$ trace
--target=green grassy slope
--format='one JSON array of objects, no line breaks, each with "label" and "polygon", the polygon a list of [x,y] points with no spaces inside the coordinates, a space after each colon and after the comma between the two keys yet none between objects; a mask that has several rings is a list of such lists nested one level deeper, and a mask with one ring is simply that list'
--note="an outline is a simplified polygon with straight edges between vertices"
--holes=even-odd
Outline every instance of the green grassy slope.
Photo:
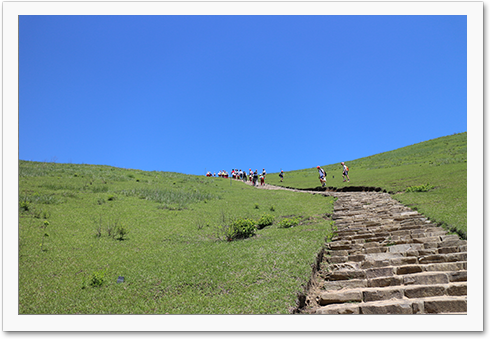
[{"label": "green grassy slope", "polygon": [[[467,209],[467,132],[434,139],[388,152],[346,162],[349,168],[350,183],[342,181],[342,165],[334,164],[322,166],[327,173],[327,186],[335,187],[356,186],[371,186],[380,187],[393,194],[394,198],[424,214],[435,222],[442,224],[452,231],[465,238],[467,233],[466,221]],[[319,186],[318,174],[316,168],[311,168],[285,173],[284,180],[281,184],[278,173],[269,174],[267,180],[270,184],[301,188],[310,188]],[[405,192],[408,187],[426,185],[427,183],[436,187],[428,192]]]},{"label": "green grassy slope", "polygon": [[[331,230],[331,222],[325,214],[332,213],[333,199],[318,195],[256,189],[237,181],[164,172],[148,172],[103,166],[43,163],[19,161],[19,314],[265,314],[288,313],[290,308],[295,306],[297,293],[302,291],[311,274],[311,265]],[[257,231],[255,236],[246,240],[226,241],[223,233],[233,218],[250,218],[257,221],[264,213],[274,217],[273,224]],[[300,218],[300,224],[292,228],[279,228],[279,221],[292,217]],[[127,231],[119,241],[118,229]],[[125,277],[125,283],[116,283],[119,276]]]}]

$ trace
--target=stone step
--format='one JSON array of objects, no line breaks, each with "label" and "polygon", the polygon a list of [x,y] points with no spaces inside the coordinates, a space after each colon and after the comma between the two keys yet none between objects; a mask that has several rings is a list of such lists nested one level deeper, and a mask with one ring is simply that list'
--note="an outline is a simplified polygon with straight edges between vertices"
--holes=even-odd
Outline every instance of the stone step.
[{"label": "stone step", "polygon": [[[428,228],[424,226],[420,226],[419,228],[405,229],[399,226],[395,227],[377,227],[376,229],[370,228],[359,228],[355,230],[350,228],[343,230],[339,230],[334,240],[343,240],[366,239],[366,241],[375,241],[374,239],[383,237],[389,240],[393,240],[401,238],[414,239],[420,239],[416,242],[421,242],[420,238],[437,237],[446,237],[447,231],[441,228],[433,228],[435,227]],[[441,242],[442,238],[434,238],[436,242]],[[422,242],[428,242],[427,240]]]},{"label": "stone step", "polygon": [[[467,248],[466,243],[449,246],[445,246],[437,237],[430,237],[413,239],[406,237],[394,237],[384,238],[380,237],[369,239],[354,239],[352,236],[347,239],[334,238],[332,242],[327,243],[327,248],[331,251],[341,250],[360,251],[365,253],[380,252],[384,252],[388,251],[393,252],[407,251],[410,246],[412,250],[418,250],[420,255],[439,254],[446,254],[458,252],[466,252]],[[396,245],[411,245],[409,246],[399,246],[389,250],[389,247]],[[372,249],[377,247],[379,250]]]},{"label": "stone step", "polygon": [[457,297],[466,296],[467,290],[467,282],[457,282],[459,283],[441,284],[425,286],[421,285],[413,286],[399,286],[380,288],[374,288],[360,287],[348,289],[333,290],[322,292],[318,297],[318,303],[322,306],[333,304],[359,302],[370,302],[386,300],[403,299],[413,299],[446,296]]},{"label": "stone step", "polygon": [[366,262],[349,262],[333,264],[329,267],[329,271],[323,274],[323,278],[327,281],[332,281],[358,279],[363,279],[368,280],[367,286],[372,287],[378,287],[398,285],[418,285],[423,284],[427,285],[436,284],[445,284],[455,281],[466,281],[466,269],[467,265],[465,261],[460,262],[446,263],[414,264],[395,266],[384,266],[365,268],[361,267],[366,266]]},{"label": "stone step", "polygon": [[349,251],[336,251],[333,255],[327,253],[325,260],[328,263],[333,264],[337,263],[354,262],[365,262],[365,268],[371,268],[387,266],[396,266],[408,264],[418,264],[418,256],[404,256],[403,252],[394,253],[386,252],[367,253],[349,254]]},{"label": "stone step", "polygon": [[393,224],[378,224],[378,225],[369,227],[365,225],[350,225],[346,227],[341,227],[336,223],[338,231],[337,233],[339,237],[346,238],[350,236],[353,237],[358,237],[369,238],[369,236],[381,236],[385,237],[404,236],[419,237],[424,234],[431,236],[438,236],[445,237],[447,232],[441,228],[434,229],[433,227],[427,228],[427,225],[405,227],[401,225]]},{"label": "stone step", "polygon": [[434,263],[453,262],[463,261],[467,261],[467,252],[458,252],[456,253],[436,254],[424,255],[419,257],[418,260],[420,264]]},{"label": "stone step", "polygon": [[359,303],[334,304],[321,307],[316,310],[316,314],[467,314],[467,298],[464,296],[442,296],[440,297],[432,297],[416,299],[408,299],[388,300]]}]

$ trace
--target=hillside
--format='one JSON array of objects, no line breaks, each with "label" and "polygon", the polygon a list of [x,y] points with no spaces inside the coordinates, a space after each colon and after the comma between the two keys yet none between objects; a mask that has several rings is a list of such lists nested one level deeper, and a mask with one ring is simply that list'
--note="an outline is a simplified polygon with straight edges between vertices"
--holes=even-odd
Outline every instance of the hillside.
[{"label": "hillside", "polygon": [[[467,193],[467,132],[423,142],[391,151],[349,161],[345,160],[349,168],[350,182],[342,182],[342,167],[339,163],[321,166],[327,173],[327,186],[337,188],[359,186],[379,187],[393,194],[395,199],[427,216],[433,221],[466,238]],[[268,183],[287,187],[302,188],[312,188],[320,186],[317,169],[314,167],[285,173],[283,183],[279,181],[278,173],[274,173],[268,176]],[[420,187],[428,184],[435,187],[425,192],[405,192],[410,187]]]},{"label": "hillside", "polygon": [[[19,161],[19,314],[288,314],[296,305],[297,293],[302,292],[311,275],[311,268],[333,225],[328,215],[333,211],[333,198],[282,191],[259,190],[236,180],[195,176],[165,172],[149,172],[104,166],[48,163]],[[245,221],[259,226],[253,237],[242,239],[229,236],[233,225],[242,225]]]},{"label": "hillside", "polygon": [[[281,190],[259,190],[236,180],[155,171],[151,172],[105,166],[47,163],[19,161],[19,314],[268,314],[289,313],[296,306],[297,298],[309,281],[312,267],[323,247],[334,235],[334,226],[331,220],[334,198],[321,195],[305,194]],[[323,166],[328,174],[327,185],[336,188],[352,186],[375,186],[391,192],[392,197],[466,239],[466,132],[455,135],[436,139],[373,156],[346,162],[350,169],[351,183],[342,182],[340,163]],[[268,174],[266,183],[301,188],[319,187],[317,168],[286,172],[281,184],[277,173]],[[229,231],[236,224],[243,226],[249,222],[259,226],[251,238],[231,238]]]}]

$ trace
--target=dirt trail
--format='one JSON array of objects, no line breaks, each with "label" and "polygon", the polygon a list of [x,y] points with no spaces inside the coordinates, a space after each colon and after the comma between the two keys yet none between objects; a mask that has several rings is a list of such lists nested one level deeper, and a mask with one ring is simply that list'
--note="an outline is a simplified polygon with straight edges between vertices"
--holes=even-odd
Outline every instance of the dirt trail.
[{"label": "dirt trail", "polygon": [[337,197],[332,218],[337,228],[337,234],[320,252],[310,281],[304,294],[299,296],[295,313],[317,314],[467,314],[467,243],[456,235],[448,235],[446,230],[432,223],[422,215],[403,205],[384,192],[340,192],[295,190],[266,184],[259,189],[287,190]]}]

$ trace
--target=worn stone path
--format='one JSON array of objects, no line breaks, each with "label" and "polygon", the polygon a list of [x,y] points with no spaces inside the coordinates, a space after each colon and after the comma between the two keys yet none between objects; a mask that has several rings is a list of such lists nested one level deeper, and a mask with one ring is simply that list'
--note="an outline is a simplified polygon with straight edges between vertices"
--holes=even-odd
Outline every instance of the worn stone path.
[{"label": "worn stone path", "polygon": [[[332,192],[325,191],[312,193],[337,197],[334,207],[333,218],[338,234],[329,242],[318,256],[318,261],[304,295],[299,298],[296,313],[321,314],[465,314],[467,310],[467,243],[456,235],[448,235],[446,230],[433,224],[424,216],[393,199],[388,193],[376,192]],[[258,188],[269,189],[285,189],[280,187],[266,185]]]}]

